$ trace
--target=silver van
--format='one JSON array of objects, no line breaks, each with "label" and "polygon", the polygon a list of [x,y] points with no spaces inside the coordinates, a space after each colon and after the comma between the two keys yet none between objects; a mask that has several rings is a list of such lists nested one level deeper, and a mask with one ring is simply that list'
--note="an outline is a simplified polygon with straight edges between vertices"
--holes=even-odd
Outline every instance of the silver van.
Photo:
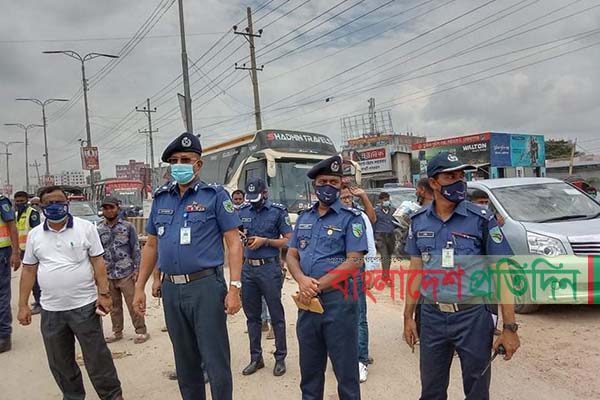
[{"label": "silver van", "polygon": [[[560,261],[567,260],[569,269],[577,270],[576,288],[561,287],[556,289],[552,300],[558,303],[587,303],[588,287],[599,287],[588,284],[588,255],[600,255],[600,204],[576,188],[560,180],[549,178],[504,178],[468,182],[468,191],[471,195],[476,188],[488,193],[491,211],[501,215],[505,221],[502,230],[516,256],[538,256],[551,261],[553,257],[561,256]],[[536,311],[541,303],[547,302],[548,298],[532,296],[528,293],[516,299],[515,310],[520,313],[530,313]],[[600,276],[596,276],[594,280],[600,280]]]}]

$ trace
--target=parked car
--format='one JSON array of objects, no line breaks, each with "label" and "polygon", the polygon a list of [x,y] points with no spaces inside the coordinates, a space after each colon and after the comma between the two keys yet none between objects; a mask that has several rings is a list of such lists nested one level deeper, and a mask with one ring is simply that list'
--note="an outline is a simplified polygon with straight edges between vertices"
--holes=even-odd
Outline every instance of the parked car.
[{"label": "parked car", "polygon": [[71,215],[84,219],[93,223],[97,225],[102,219],[91,203],[83,201],[70,201],[69,206],[69,211]]},{"label": "parked car", "polygon": [[[578,301],[585,303],[588,295],[588,255],[600,255],[600,204],[579,190],[560,180],[549,178],[503,178],[468,182],[468,192],[478,189],[485,191],[490,199],[491,211],[500,214],[504,219],[502,230],[515,255],[520,256],[542,256],[549,260],[558,256],[571,256],[560,258],[568,259],[568,268],[578,270],[577,284],[574,290],[570,287],[557,289],[553,301],[560,303],[573,303],[573,291]],[[515,310],[520,313],[530,313],[536,311],[540,305],[549,299],[543,295],[533,296],[529,291],[516,299]]]}]

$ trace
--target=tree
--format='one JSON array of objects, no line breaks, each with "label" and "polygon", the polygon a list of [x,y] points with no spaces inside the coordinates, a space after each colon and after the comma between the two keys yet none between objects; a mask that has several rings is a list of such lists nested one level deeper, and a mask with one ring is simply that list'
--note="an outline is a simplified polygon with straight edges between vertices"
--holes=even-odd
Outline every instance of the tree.
[{"label": "tree", "polygon": [[[547,160],[558,159],[567,159],[571,157],[573,142],[562,139],[550,139],[545,141],[545,155]],[[578,156],[583,154],[582,152],[576,151],[574,156]]]}]

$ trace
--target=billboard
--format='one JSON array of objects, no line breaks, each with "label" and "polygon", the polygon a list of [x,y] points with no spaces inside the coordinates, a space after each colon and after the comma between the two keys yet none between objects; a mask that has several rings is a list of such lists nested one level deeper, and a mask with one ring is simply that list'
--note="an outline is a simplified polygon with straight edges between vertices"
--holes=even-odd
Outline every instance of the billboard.
[{"label": "billboard", "polygon": [[86,147],[81,147],[81,151],[82,169],[87,170],[96,170],[100,169],[99,166],[99,161],[98,148],[93,146],[84,146]]},{"label": "billboard", "polygon": [[390,147],[379,147],[377,148],[371,148],[367,150],[358,150],[353,152],[353,159],[359,163],[363,174],[382,172],[392,170]]},{"label": "billboard", "polygon": [[492,165],[499,167],[509,166],[520,167],[543,167],[545,164],[545,155],[544,136],[540,135],[527,135],[513,134],[495,133],[492,137],[492,148],[491,155]]}]

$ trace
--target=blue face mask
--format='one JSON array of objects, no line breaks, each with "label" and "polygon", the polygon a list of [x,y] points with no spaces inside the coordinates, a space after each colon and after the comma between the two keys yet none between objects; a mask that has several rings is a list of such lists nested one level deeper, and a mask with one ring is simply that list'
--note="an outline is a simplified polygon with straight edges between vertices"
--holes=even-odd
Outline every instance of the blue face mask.
[{"label": "blue face mask", "polygon": [[68,203],[54,203],[46,206],[42,209],[45,216],[47,220],[53,223],[60,223],[66,220],[68,216],[68,212],[69,208]]},{"label": "blue face mask", "polygon": [[340,193],[340,189],[334,187],[330,185],[322,185],[318,186],[315,186],[315,190],[318,200],[325,205],[329,206],[336,202],[339,197]]},{"label": "blue face mask", "polygon": [[185,184],[189,183],[194,179],[194,175],[193,164],[172,164],[171,167],[171,176],[180,184]]},{"label": "blue face mask", "polygon": [[465,200],[466,196],[467,189],[466,182],[462,180],[458,181],[448,185],[441,185],[441,193],[444,198],[451,202],[455,203],[459,203],[464,200]]}]

